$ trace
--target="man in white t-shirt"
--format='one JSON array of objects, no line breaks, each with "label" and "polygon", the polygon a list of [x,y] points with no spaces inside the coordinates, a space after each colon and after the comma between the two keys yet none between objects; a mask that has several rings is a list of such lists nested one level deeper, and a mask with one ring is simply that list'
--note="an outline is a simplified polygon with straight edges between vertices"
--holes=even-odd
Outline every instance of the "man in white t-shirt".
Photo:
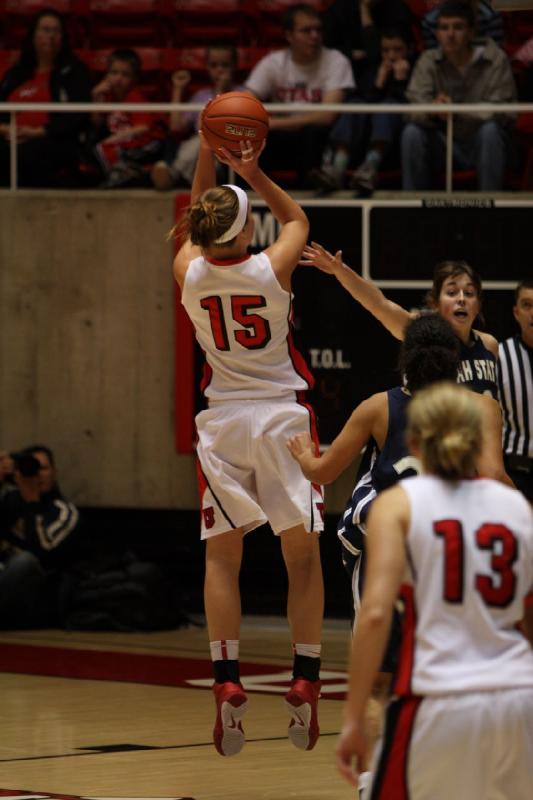
[{"label": "man in white t-shirt", "polygon": [[[288,8],[283,16],[282,23],[289,47],[268,54],[256,64],[245,84],[247,89],[264,102],[281,103],[307,103],[316,105],[324,103],[343,103],[347,91],[355,87],[351,65],[348,59],[340,52],[323,46],[321,15],[312,7],[305,4],[298,4]],[[337,116],[334,112],[309,111],[272,115],[266,149],[262,156],[263,170],[289,168],[297,170],[300,187],[308,185],[307,173],[320,162],[330,129]]]}]

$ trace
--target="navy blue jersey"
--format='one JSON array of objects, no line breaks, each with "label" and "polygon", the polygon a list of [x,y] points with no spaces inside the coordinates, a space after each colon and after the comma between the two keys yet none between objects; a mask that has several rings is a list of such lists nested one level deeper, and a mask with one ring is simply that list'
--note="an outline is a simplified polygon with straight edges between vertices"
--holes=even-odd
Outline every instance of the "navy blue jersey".
[{"label": "navy blue jersey", "polygon": [[[369,442],[360,464],[355,488],[337,528],[337,532],[342,545],[342,558],[344,566],[350,576],[354,605],[354,620],[357,616],[364,583],[365,564],[364,551],[365,523],[371,504],[378,493],[395,484],[402,478],[417,474],[420,470],[420,463],[409,453],[405,438],[407,408],[412,397],[399,386],[387,391],[388,413],[388,424],[387,433],[381,452],[373,439]],[[380,668],[384,672],[394,672],[401,634],[400,616],[395,610],[387,647]]]},{"label": "navy blue jersey", "polygon": [[469,344],[461,343],[461,361],[458,373],[457,382],[480,394],[487,394],[498,400],[498,366],[496,356],[485,347],[481,338],[477,333],[473,332]]},{"label": "navy blue jersey", "polygon": [[[387,391],[389,415],[387,436],[381,452],[373,439],[369,442],[362,459],[357,475],[355,488],[337,528],[338,534],[342,542],[356,555],[362,548],[362,535],[364,531],[364,525],[371,503],[378,493],[395,484],[399,479],[416,473],[416,459],[409,454],[405,441],[406,413],[410,396],[399,387]],[[466,344],[461,343],[461,361],[458,373],[457,382],[480,394],[488,394],[498,400],[498,369],[497,360],[493,353],[485,347],[479,334],[473,332],[470,342]]]},{"label": "navy blue jersey", "polygon": [[409,453],[405,438],[407,409],[411,396],[399,386],[387,391],[388,411],[388,426],[386,438],[381,452],[374,440],[370,441],[361,460],[357,475],[355,488],[338,526],[337,532],[344,545],[355,554],[361,551],[364,525],[371,503],[378,493],[395,484],[402,478],[417,474],[419,470],[419,462]]}]

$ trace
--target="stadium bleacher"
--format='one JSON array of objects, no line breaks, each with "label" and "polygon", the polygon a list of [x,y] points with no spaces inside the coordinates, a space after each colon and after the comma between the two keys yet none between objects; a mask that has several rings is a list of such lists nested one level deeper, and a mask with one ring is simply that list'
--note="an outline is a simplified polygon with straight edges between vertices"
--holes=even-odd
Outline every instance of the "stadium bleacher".
[{"label": "stadium bleacher", "polygon": [[[243,81],[256,62],[268,51],[283,46],[284,40],[280,19],[282,12],[296,0],[0,0],[0,78],[15,61],[31,17],[44,7],[53,8],[65,16],[72,45],[78,55],[89,67],[96,81],[101,77],[110,51],[116,47],[134,47],[142,60],[141,89],[150,100],[167,101],[170,91],[170,76],[175,69],[189,69],[192,75],[188,96],[207,82],[204,46],[214,41],[231,41],[238,46],[239,60],[238,80]],[[514,57],[533,36],[533,11],[502,11],[505,28],[505,48],[512,61],[519,87],[524,62]],[[509,187],[517,189],[526,188],[533,166],[533,123],[531,114],[518,117],[517,138],[527,173],[509,177]],[[426,0],[405,0],[415,17],[419,18],[427,9]],[[398,174],[392,171],[381,176],[380,185],[398,188]],[[457,186],[468,188],[473,181],[470,173],[455,173]],[[331,0],[306,0],[311,5],[324,12]]]}]

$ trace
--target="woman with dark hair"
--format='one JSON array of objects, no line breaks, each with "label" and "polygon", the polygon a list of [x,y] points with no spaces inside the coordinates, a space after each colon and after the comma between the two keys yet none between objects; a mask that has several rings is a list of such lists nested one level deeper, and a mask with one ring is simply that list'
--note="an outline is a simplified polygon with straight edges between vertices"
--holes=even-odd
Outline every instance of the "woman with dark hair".
[{"label": "woman with dark hair", "polygon": [[51,449],[41,444],[28,447],[10,457],[0,452],[0,628],[30,628],[55,626],[61,623],[60,608],[60,593],[65,570],[77,558],[80,545],[80,522],[78,509],[65,498],[59,487],[54,457]]},{"label": "woman with dark hair", "polygon": [[[55,10],[46,9],[37,13],[32,21],[18,60],[6,74],[0,84],[0,102],[90,102],[90,74],[84,64],[72,54],[68,41],[64,20]],[[80,133],[86,123],[87,115],[79,113],[50,113],[42,111],[17,112],[17,140],[18,182],[20,186],[43,187],[69,185],[78,162]],[[0,185],[9,185],[10,176],[10,132],[9,115],[0,113]]]},{"label": "woman with dark hair", "polygon": [[[477,392],[498,398],[497,366],[498,362],[498,342],[493,336],[485,332],[474,329],[474,325],[481,323],[482,285],[478,274],[466,261],[443,261],[435,267],[432,287],[426,297],[426,306],[439,312],[450,324],[461,344],[460,364],[457,377],[458,382]],[[342,250],[333,255],[319,244],[314,242],[305,247],[301,264],[308,266],[314,266],[327,273],[335,276],[344,288],[398,339],[403,340],[407,322],[418,315],[417,311],[408,311],[385,296],[379,287],[359,275],[342,261]]]}]

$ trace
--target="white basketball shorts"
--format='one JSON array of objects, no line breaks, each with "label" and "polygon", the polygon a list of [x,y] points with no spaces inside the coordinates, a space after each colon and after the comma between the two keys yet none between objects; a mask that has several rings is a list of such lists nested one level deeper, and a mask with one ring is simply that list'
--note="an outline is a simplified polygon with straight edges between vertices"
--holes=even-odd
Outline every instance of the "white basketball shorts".
[{"label": "white basketball shorts", "polygon": [[363,795],[364,800],[429,800],[531,800],[533,796],[533,687],[423,697],[407,697],[392,701],[388,706],[383,740],[377,746],[372,769],[371,784]]},{"label": "white basketball shorts", "polygon": [[322,488],[307,481],[288,450],[286,442],[294,434],[306,431],[317,441],[314,413],[310,407],[291,400],[267,401],[246,401],[213,403],[208,409],[199,413],[196,418],[198,437],[199,484],[202,516],[201,537],[205,539],[236,528],[242,528],[247,532],[268,521],[276,534],[301,524],[309,531],[323,531],[323,497]]}]

